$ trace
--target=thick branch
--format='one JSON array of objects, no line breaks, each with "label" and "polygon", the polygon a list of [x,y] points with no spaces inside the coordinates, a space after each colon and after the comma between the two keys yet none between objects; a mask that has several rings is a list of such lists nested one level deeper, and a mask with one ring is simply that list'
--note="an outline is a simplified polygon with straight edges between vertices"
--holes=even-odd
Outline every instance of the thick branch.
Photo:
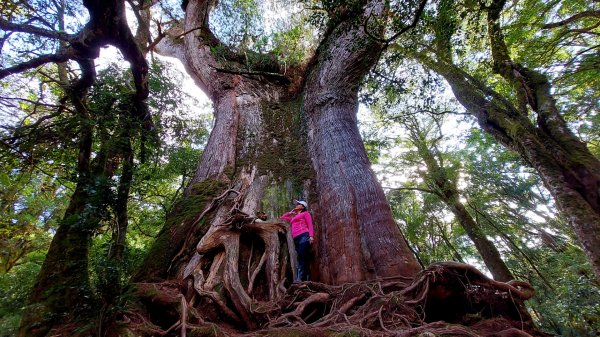
[{"label": "thick branch", "polygon": [[144,55],[138,46],[127,24],[125,13],[124,2],[117,0],[104,1],[96,0],[85,0],[84,5],[89,11],[90,19],[83,29],[74,35],[54,32],[27,25],[12,24],[4,20],[0,22],[0,27],[16,29],[18,31],[56,39],[69,42],[69,46],[64,47],[61,52],[55,54],[42,56],[5,69],[0,69],[0,79],[15,73],[26,71],[50,62],[61,63],[70,60],[82,60],[96,58],[99,54],[99,49],[106,44],[110,44],[116,46],[130,63],[136,87],[138,99],[143,100],[149,95],[146,80],[148,68]]},{"label": "thick branch", "polygon": [[60,63],[65,62],[69,60],[74,58],[74,54],[68,52],[64,52],[64,53],[44,55],[34,59],[24,62],[8,68],[0,69],[0,80],[8,76],[30,70],[50,62]]},{"label": "thick branch", "polygon": [[549,23],[542,26],[542,29],[547,29],[554,28],[567,25],[572,22],[582,18],[591,17],[593,17],[600,18],[600,11],[596,10],[588,10],[590,11],[585,11],[574,15],[564,20],[557,22]]},{"label": "thick branch", "polygon": [[18,24],[10,22],[0,17],[0,29],[6,31],[27,33],[39,36],[60,40],[68,42],[74,37],[72,35],[60,32],[57,32],[25,24]]}]

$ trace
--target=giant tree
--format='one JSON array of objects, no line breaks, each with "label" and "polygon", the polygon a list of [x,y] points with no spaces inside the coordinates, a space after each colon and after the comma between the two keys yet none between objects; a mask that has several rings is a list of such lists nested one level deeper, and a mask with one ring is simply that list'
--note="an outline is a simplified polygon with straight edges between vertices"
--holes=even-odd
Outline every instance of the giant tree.
[{"label": "giant tree", "polygon": [[[391,216],[391,211],[371,169],[357,126],[358,92],[362,80],[390,41],[414,27],[427,1],[395,3],[392,9],[387,1],[323,1],[318,11],[326,14],[315,52],[307,61],[291,66],[280,64],[274,56],[249,49],[250,40],[245,33],[240,49],[223,43],[210,25],[211,12],[225,2],[193,0],[182,2],[186,14],[180,23],[175,16],[169,17],[173,26],[166,31],[159,21],[148,21],[147,3],[130,3],[144,34],[155,28],[160,40],[149,44],[160,53],[177,57],[213,102],[215,121],[208,143],[182,199],[174,206],[150,253],[131,281],[129,310],[114,317],[108,329],[120,334],[125,324],[133,335],[165,335],[180,327],[184,335],[191,315],[197,328],[206,318],[224,321],[235,328],[253,329],[265,323],[270,313],[295,308],[270,324],[276,327],[304,314],[307,321],[322,309],[330,309],[320,326],[344,320],[362,328],[363,323],[380,330],[402,327],[417,335],[421,330],[411,327],[423,322],[419,313],[428,310],[426,317],[447,317],[431,301],[444,301],[445,293],[428,298],[429,288],[445,287],[445,269],[457,278],[446,286],[459,298],[488,292],[514,295],[499,300],[512,321],[527,316],[520,302],[532,295],[525,284],[507,284],[490,280],[471,266],[454,264],[437,265],[399,293],[395,292],[421,270]],[[57,54],[26,61],[0,71],[0,75],[34,68],[46,62],[61,62],[72,59],[82,64],[82,74],[73,103],[81,115],[88,114],[84,95],[95,78],[91,61],[102,44],[115,44],[131,64],[136,89],[130,114],[145,118],[143,101],[147,94],[144,54],[127,27],[123,1],[83,1],[90,14],[90,21],[78,34],[68,35],[2,21],[3,28],[64,41]],[[41,272],[32,305],[47,303],[43,289],[64,289],[58,313],[63,315],[66,305],[85,306],[87,292],[76,292],[86,288],[87,242],[98,219],[86,213],[94,186],[87,182],[97,167],[107,179],[112,177],[104,165],[94,166],[91,154],[91,126],[83,122],[78,185],[66,220],[59,230],[75,236],[75,247],[57,233],[47,264],[75,274],[65,289],[48,266]],[[273,308],[263,307],[284,296],[290,261],[281,247],[290,247],[289,232],[281,221],[269,221],[258,209],[274,218],[286,208],[286,201],[298,196],[309,200],[317,223],[316,261],[312,276],[326,283],[313,285],[322,292],[302,286],[290,287],[309,294],[301,303]],[[31,316],[22,323],[22,335],[33,333],[44,335],[59,319],[43,323],[39,331]],[[78,250],[64,258],[72,270],[59,265],[60,248]],[[459,322],[468,312],[482,309],[476,304],[452,313]],[[388,20],[399,27],[387,40],[383,38]],[[130,167],[131,145],[125,144],[123,156]],[[356,282],[353,291],[347,292],[341,283]],[[152,324],[140,319],[144,307]],[[363,281],[377,279],[379,290]],[[123,178],[130,179],[129,167],[123,167]],[[397,299],[406,297],[413,298],[405,303]],[[102,160],[101,151],[93,160]],[[399,314],[411,318],[397,320]],[[332,302],[332,294],[341,298]]]},{"label": "giant tree", "polygon": [[[360,80],[375,62],[383,47],[381,43],[367,36],[363,25],[367,16],[381,16],[385,10],[384,2],[357,2],[347,6],[332,5],[328,9],[329,25],[310,63],[287,70],[287,74],[267,55],[262,56],[262,61],[248,71],[247,56],[239,55],[218,40],[209,27],[210,1],[188,1],[185,10],[185,19],[177,30],[179,34],[168,37],[157,46],[160,53],[179,57],[197,82],[213,101],[215,109],[215,125],[195,175],[187,191],[187,200],[200,192],[205,193],[207,182],[213,181],[222,187],[211,193],[215,196],[229,188],[238,200],[240,209],[247,213],[260,209],[268,188],[284,190],[285,180],[290,181],[294,192],[308,198],[315,213],[318,240],[318,280],[333,284],[397,274],[412,275],[419,269],[394,224],[382,190],[370,168],[356,125],[357,97]],[[150,257],[147,267],[138,275],[137,279],[175,275],[186,263],[194,247],[185,245],[180,234],[171,244],[171,252],[164,253],[165,261]],[[210,212],[218,216],[209,221],[211,229],[223,221],[228,212],[218,208]],[[188,226],[177,226],[170,230],[180,233],[190,231]],[[280,205],[270,205],[270,212],[283,210]],[[168,270],[172,260],[179,251],[175,267]],[[373,32],[383,33],[376,25]]]}]

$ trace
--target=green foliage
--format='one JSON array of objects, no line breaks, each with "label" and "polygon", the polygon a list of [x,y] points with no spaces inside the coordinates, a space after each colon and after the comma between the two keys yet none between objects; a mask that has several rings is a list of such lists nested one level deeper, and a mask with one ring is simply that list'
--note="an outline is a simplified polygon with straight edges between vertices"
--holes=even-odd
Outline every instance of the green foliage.
[{"label": "green foliage", "polygon": [[37,274],[41,266],[40,255],[32,260],[32,262],[28,262],[15,267],[10,273],[0,273],[0,337],[7,337],[14,336],[19,325],[20,317],[27,301],[30,289],[32,288]]},{"label": "green foliage", "polygon": [[314,29],[307,20],[307,13],[300,8],[296,2],[288,1],[265,2],[252,0],[228,0],[220,1],[210,17],[210,27],[224,44],[211,47],[212,54],[223,59],[230,59],[231,51],[241,54],[244,66],[249,69],[260,69],[265,68],[265,64],[279,63],[282,72],[286,72],[288,67],[296,66],[306,61],[316,44]]},{"label": "green foliage", "polygon": [[[151,97],[147,102],[147,111],[152,118],[151,129],[130,115],[139,109],[133,105],[130,73],[116,65],[111,65],[100,71],[95,85],[87,96],[88,119],[81,119],[70,113],[70,107],[56,104],[64,92],[52,82],[42,85],[40,90],[25,90],[27,101],[15,96],[14,101],[20,101],[16,116],[26,114],[19,125],[6,124],[1,140],[11,147],[2,147],[0,185],[1,210],[0,237],[2,248],[0,259],[2,267],[0,290],[9,299],[15,297],[23,300],[19,306],[1,305],[0,320],[10,330],[16,328],[20,316],[21,306],[43,260],[43,255],[71,197],[77,177],[76,165],[77,143],[82,125],[90,125],[93,129],[92,178],[86,188],[88,199],[84,211],[62,220],[63,225],[77,226],[83,225],[95,235],[89,257],[92,284],[98,292],[108,288],[118,288],[116,284],[107,284],[116,278],[123,285],[145,255],[149,245],[158,233],[173,202],[193,173],[208,133],[207,129],[208,119],[190,105],[198,103],[180,91],[176,73],[160,62],[152,62],[149,81]],[[128,209],[130,224],[123,260],[117,263],[109,258],[113,243],[112,233],[116,230],[117,194],[123,172],[121,153],[127,150],[128,143],[132,144],[135,157]],[[16,276],[24,279],[23,287],[19,288],[10,283]],[[30,275],[22,275],[21,266],[37,266],[36,270],[29,268]]]},{"label": "green foliage", "polygon": [[600,332],[600,286],[594,285],[594,276],[584,256],[578,247],[569,245],[558,254],[554,254],[550,251],[546,251],[545,258],[540,265],[553,281],[554,289],[549,289],[538,283],[534,283],[538,292],[537,296],[533,298],[531,306],[538,318],[543,329],[557,335],[564,336],[597,336]]},{"label": "green foliage", "polygon": [[[379,142],[381,151],[378,160],[378,170],[386,187],[391,187],[388,196],[394,216],[418,258],[425,265],[442,260],[464,261],[485,270],[475,248],[438,196],[425,190],[434,191],[438,180],[445,179],[456,181],[463,201],[486,235],[498,248],[506,264],[517,278],[531,282],[536,287],[537,297],[528,302],[530,312],[544,330],[566,336],[594,336],[598,334],[598,286],[582,251],[574,245],[574,235],[564,219],[560,217],[551,197],[534,171],[526,166],[516,153],[506,150],[480,129],[472,127],[472,121],[449,113],[462,111],[449,99],[438,94],[444,88],[405,75],[425,74],[411,70],[409,62],[394,54],[384,58],[376,71],[367,81],[367,102],[373,103],[372,112],[378,122],[364,123],[362,133],[366,135],[367,145]],[[415,140],[418,135],[410,131],[417,120],[423,130],[441,130],[422,138],[429,147],[436,145],[439,151],[432,152],[447,169],[443,171],[430,171]],[[510,88],[495,81],[492,76],[484,75],[485,64],[478,64],[476,60],[468,60],[471,65],[479,66],[480,76],[502,93],[510,96]],[[479,48],[481,41],[468,47]],[[426,124],[433,119],[439,122]],[[457,46],[452,42],[454,51]]]}]

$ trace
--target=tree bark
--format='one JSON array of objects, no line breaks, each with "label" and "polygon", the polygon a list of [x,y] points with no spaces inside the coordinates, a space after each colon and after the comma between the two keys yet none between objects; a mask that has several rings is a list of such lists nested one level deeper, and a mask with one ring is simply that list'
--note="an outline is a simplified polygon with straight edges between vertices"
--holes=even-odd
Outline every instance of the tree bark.
[{"label": "tree bark", "polygon": [[321,281],[334,284],[395,275],[414,276],[420,269],[394,221],[383,191],[372,170],[357,126],[358,92],[360,81],[376,62],[383,46],[368,36],[361,23],[370,15],[379,15],[384,9],[384,1],[369,1],[360,20],[348,19],[340,23],[321,44],[316,65],[309,74],[304,91],[304,110],[308,123],[309,150],[316,177],[319,212],[316,220],[319,225],[317,241]]},{"label": "tree bark", "polygon": [[[420,269],[416,260],[406,245],[393,219],[383,191],[371,169],[357,126],[357,92],[362,77],[376,62],[382,46],[365,34],[360,21],[350,16],[338,22],[336,28],[330,30],[322,44],[315,62],[300,77],[308,76],[301,95],[303,103],[301,112],[290,84],[281,84],[266,80],[258,81],[235,71],[218,71],[224,68],[210,52],[210,47],[218,42],[207,27],[209,5],[208,1],[188,1],[185,23],[180,30],[191,33],[184,35],[182,44],[168,38],[157,46],[161,53],[180,58],[197,83],[214,102],[215,125],[194,177],[186,190],[186,198],[193,198],[198,192],[197,187],[211,180],[217,181],[242,194],[252,190],[252,200],[248,200],[249,194],[238,201],[244,212],[253,212],[265,197],[264,187],[277,180],[281,190],[281,182],[291,181],[296,193],[306,196],[317,196],[315,201],[309,200],[315,211],[319,280],[335,284],[391,275],[413,276]],[[216,207],[205,216],[209,223],[191,239],[182,233],[193,230],[192,221],[166,229],[160,236],[178,238],[169,247],[157,248],[150,256],[166,254],[168,260],[184,258],[175,270],[185,269],[183,260],[191,258],[193,254],[189,240],[197,242],[206,231],[225,220],[227,211]],[[133,279],[173,277],[173,269],[166,273],[164,260],[160,265],[145,265]],[[383,9],[383,2],[374,1],[365,8],[370,14],[379,15]],[[275,209],[285,209],[289,201],[278,200],[274,209],[264,210],[275,216]],[[301,124],[307,123],[306,127],[290,124],[292,119],[281,111],[290,111]],[[210,200],[205,200],[198,212],[209,209]],[[311,178],[316,179],[316,190],[309,191]],[[311,158],[312,170],[307,164]],[[271,181],[258,183],[258,179]],[[296,78],[289,83],[299,83]],[[308,136],[301,130],[308,130]]]},{"label": "tree bark", "polygon": [[448,201],[448,205],[451,209],[453,213],[457,218],[459,222],[475,245],[477,250],[482,257],[486,266],[491,273],[494,279],[498,281],[507,282],[514,279],[510,271],[502,259],[495,245],[486,237],[481,228],[466,209],[463,204],[456,200],[453,202]]}]

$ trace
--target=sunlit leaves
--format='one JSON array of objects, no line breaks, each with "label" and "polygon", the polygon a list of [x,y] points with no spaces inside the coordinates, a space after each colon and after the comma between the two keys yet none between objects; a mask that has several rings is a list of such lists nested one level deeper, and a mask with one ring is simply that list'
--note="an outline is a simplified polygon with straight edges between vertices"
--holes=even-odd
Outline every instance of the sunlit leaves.
[{"label": "sunlit leaves", "polygon": [[[211,14],[211,28],[224,44],[235,51],[241,53],[245,53],[246,62],[248,66],[262,61],[255,58],[274,56],[281,63],[284,70],[288,67],[295,66],[306,61],[316,44],[315,36],[317,33],[307,20],[308,11],[302,9],[296,2],[289,1],[222,0]],[[264,55],[255,54],[260,53]]]}]

